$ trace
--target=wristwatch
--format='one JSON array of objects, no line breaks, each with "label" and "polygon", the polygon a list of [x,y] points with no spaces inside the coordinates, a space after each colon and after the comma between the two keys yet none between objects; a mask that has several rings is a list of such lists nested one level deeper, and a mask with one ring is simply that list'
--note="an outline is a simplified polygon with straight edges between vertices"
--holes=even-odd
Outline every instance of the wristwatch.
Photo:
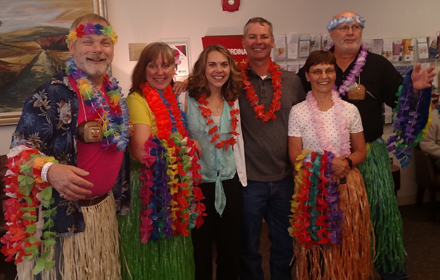
[{"label": "wristwatch", "polygon": [[350,169],[354,168],[353,167],[353,163],[351,159],[347,157],[344,159],[346,159],[349,165]]}]

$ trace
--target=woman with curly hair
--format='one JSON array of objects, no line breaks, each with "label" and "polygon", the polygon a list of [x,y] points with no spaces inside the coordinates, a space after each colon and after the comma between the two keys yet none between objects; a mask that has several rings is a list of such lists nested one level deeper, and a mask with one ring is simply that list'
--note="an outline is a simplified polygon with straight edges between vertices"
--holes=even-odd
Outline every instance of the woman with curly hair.
[{"label": "woman with curly hair", "polygon": [[215,240],[217,251],[217,266],[216,279],[238,279],[239,272],[242,201],[241,194],[241,187],[247,185],[244,157],[243,141],[241,133],[241,126],[239,117],[238,96],[241,90],[241,73],[228,50],[220,45],[209,45],[200,55],[188,80],[188,97],[185,103],[187,114],[189,136],[199,142],[203,152],[200,160],[202,180],[200,186],[205,197],[203,201],[206,207],[205,223],[198,229],[192,229],[192,235],[196,273],[195,280],[204,279],[212,279],[212,244]]}]

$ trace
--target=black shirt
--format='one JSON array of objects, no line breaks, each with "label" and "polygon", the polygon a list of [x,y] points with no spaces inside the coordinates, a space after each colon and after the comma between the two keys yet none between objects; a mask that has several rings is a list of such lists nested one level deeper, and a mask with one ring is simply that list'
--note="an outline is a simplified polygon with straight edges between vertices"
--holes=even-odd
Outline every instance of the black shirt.
[{"label": "black shirt", "polygon": [[[403,82],[403,78],[391,63],[385,57],[372,53],[368,52],[367,58],[357,82],[366,88],[365,100],[354,100],[348,99],[347,94],[341,98],[353,104],[358,108],[360,113],[364,130],[365,142],[371,142],[382,136],[383,132],[382,111],[382,102],[393,108],[396,107],[397,96],[396,95],[400,86]],[[354,60],[344,72],[336,64],[336,86],[340,86],[345,79],[349,74],[351,69],[354,67],[356,60]],[[304,68],[300,68],[298,75],[301,79],[305,92],[311,91],[311,84],[306,80]]]}]

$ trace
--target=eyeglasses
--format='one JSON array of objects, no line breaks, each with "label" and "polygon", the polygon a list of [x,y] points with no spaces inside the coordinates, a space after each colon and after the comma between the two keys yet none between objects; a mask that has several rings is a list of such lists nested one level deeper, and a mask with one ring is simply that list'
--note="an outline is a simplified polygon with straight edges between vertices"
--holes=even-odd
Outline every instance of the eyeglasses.
[{"label": "eyeglasses", "polygon": [[346,25],[342,26],[335,28],[340,31],[342,33],[346,33],[351,29],[353,33],[358,32],[362,30],[362,26],[360,25],[355,25],[351,26]]},{"label": "eyeglasses", "polygon": [[324,71],[322,71],[321,69],[317,69],[315,70],[310,73],[316,76],[322,76],[325,71],[326,76],[331,75],[335,73],[335,69],[327,69]]}]

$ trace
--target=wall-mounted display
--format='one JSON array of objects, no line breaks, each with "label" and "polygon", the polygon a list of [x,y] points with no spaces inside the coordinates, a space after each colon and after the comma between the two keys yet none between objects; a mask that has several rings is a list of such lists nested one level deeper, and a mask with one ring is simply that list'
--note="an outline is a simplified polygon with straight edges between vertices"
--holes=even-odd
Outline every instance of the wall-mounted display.
[{"label": "wall-mounted display", "polygon": [[165,38],[160,40],[169,45],[173,49],[173,53],[177,67],[175,74],[177,77],[181,77],[185,78],[189,76],[190,70],[190,63],[189,65],[190,57],[190,49],[189,38],[169,39]]}]

